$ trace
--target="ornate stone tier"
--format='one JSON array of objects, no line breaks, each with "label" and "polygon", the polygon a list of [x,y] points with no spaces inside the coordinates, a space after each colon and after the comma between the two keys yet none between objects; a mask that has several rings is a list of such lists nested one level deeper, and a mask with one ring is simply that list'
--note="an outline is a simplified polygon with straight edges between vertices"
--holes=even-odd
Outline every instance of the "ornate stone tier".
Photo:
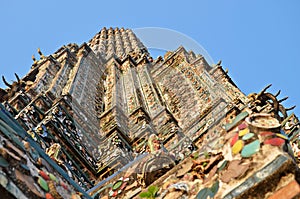
[{"label": "ornate stone tier", "polygon": [[107,60],[114,55],[121,59],[125,58],[129,54],[135,57],[139,56],[142,54],[148,55],[149,54],[146,47],[143,44],[130,29],[118,28],[114,28],[110,27],[109,29],[104,28],[90,40],[88,44],[99,58]]},{"label": "ornate stone tier", "polygon": [[0,148],[1,152],[0,161],[1,191],[1,196],[9,199],[12,198],[47,198],[51,197],[60,198],[74,198],[82,196],[89,199],[91,197],[85,193],[82,187],[86,187],[85,185],[73,180],[70,175],[68,175],[69,168],[64,161],[64,163],[58,163],[57,157],[55,154],[60,150],[60,146],[49,148],[47,155],[44,151],[20,125],[17,121],[13,119],[7,110],[5,110],[4,106],[0,105]]}]

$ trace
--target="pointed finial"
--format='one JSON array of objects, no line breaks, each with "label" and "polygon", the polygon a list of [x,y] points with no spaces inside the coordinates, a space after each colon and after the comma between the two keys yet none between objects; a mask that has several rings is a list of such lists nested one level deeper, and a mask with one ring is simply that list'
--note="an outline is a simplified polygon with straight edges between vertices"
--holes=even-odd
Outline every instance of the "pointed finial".
[{"label": "pointed finial", "polygon": [[36,59],[34,55],[33,56],[32,54],[32,59],[35,63]]},{"label": "pointed finial", "polygon": [[39,47],[38,50],[37,50],[39,54],[41,59],[44,59],[45,57],[41,51]]},{"label": "pointed finial", "polygon": [[220,66],[221,66],[222,62],[222,60],[219,60],[217,64],[215,65]]},{"label": "pointed finial", "polygon": [[37,65],[38,61],[36,59],[34,55],[32,55],[33,65],[32,63],[32,68],[33,68]]}]

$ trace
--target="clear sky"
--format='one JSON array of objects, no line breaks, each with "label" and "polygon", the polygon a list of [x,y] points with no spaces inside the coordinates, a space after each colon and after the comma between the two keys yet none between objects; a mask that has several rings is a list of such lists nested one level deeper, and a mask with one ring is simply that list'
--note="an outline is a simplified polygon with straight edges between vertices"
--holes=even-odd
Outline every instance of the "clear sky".
[{"label": "clear sky", "polygon": [[[299,117],[300,109],[300,90],[298,86],[300,49],[300,1],[296,0],[285,1],[281,0],[253,0],[249,1],[233,0],[223,1],[219,0],[171,1],[95,1],[59,0],[46,1],[2,0],[0,4],[0,22],[1,26],[0,37],[0,75],[4,75],[9,81],[14,79],[13,73],[17,71],[20,76],[25,75],[29,70],[32,63],[31,57],[33,53],[38,58],[37,48],[41,48],[44,54],[51,54],[61,46],[73,42],[80,44],[90,39],[103,27],[124,27],[128,28],[159,27],[176,30],[192,38],[204,47],[215,62],[222,59],[224,68],[229,68],[229,74],[245,94],[258,91],[268,84],[273,83],[272,91],[282,90],[281,97],[290,96],[289,100],[285,104],[286,106],[299,105],[295,110]],[[1,81],[0,87],[4,87]]]}]

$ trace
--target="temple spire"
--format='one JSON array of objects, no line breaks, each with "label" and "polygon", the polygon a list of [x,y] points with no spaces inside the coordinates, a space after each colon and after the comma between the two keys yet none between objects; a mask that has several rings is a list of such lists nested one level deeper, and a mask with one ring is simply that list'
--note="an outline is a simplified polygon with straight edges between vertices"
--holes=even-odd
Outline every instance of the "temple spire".
[{"label": "temple spire", "polygon": [[113,54],[120,58],[125,58],[126,55],[131,54],[149,54],[146,47],[143,44],[136,36],[133,31],[129,29],[120,28],[111,28],[111,27],[108,29],[104,27],[104,28],[91,39],[88,44],[96,54],[101,56],[103,58],[109,59]]}]

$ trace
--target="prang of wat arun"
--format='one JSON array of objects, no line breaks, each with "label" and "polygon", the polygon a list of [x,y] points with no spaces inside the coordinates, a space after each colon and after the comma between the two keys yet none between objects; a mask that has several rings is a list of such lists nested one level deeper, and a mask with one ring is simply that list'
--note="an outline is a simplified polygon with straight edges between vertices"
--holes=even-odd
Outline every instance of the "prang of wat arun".
[{"label": "prang of wat arun", "polygon": [[288,98],[279,99],[280,93],[268,93],[269,85],[261,91],[245,95],[232,80],[219,62],[215,65],[209,65],[203,56],[180,47],[176,50],[167,52],[164,57],[152,58],[147,49],[130,29],[118,28],[104,28],[88,42],[81,45],[73,44],[64,45],[51,55],[45,55],[38,48],[39,58],[33,57],[33,63],[28,73],[22,79],[16,74],[15,82],[8,82],[2,77],[7,89],[0,89],[0,167],[1,197],[8,198],[145,198],[271,198],[296,198],[300,197],[298,157],[300,157],[299,142],[300,122],[290,108],[283,107],[282,102]]}]

